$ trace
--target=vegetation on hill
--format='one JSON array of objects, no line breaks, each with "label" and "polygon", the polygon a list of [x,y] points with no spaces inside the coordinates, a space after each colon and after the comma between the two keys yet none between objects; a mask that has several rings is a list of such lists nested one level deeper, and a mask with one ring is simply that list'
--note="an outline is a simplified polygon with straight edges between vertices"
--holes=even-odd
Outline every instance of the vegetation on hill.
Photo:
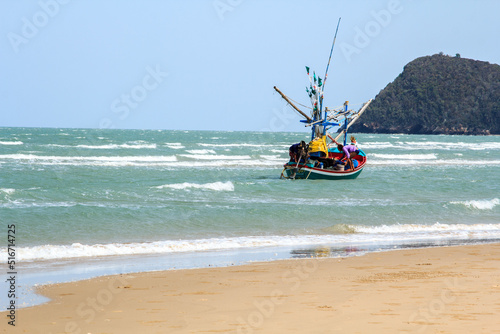
[{"label": "vegetation on hill", "polygon": [[486,62],[461,58],[459,54],[454,57],[441,54],[417,58],[405,66],[403,71],[393,82],[388,84],[376,97],[367,110],[351,128],[353,132],[427,134],[464,134],[477,135],[500,134],[500,66]]}]

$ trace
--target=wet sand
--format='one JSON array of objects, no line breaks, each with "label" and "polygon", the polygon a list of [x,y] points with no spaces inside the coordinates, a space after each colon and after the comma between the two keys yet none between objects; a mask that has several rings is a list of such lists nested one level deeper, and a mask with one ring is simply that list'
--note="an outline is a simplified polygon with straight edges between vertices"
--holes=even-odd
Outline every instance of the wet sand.
[{"label": "wet sand", "polygon": [[40,287],[38,292],[51,298],[52,302],[16,311],[15,327],[8,325],[7,312],[2,312],[1,333],[260,333],[500,333],[500,244],[429,248],[373,253],[361,257],[287,260],[230,267],[181,270],[109,276],[71,283],[57,284]]}]

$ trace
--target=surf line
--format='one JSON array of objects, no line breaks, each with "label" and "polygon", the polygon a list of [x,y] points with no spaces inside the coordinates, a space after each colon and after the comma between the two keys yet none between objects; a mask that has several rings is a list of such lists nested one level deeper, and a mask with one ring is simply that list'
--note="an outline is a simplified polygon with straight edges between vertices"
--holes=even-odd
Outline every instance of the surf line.
[{"label": "surf line", "polygon": [[15,228],[15,224],[11,224],[6,227],[8,228],[7,235],[8,244],[7,248],[8,258],[7,262],[8,266],[8,273],[7,271],[8,279],[5,281],[8,282],[8,290],[7,295],[9,299],[9,305],[7,308],[8,312],[7,318],[9,319],[8,324],[15,327],[16,315],[16,280],[17,276],[16,265],[16,255]]}]

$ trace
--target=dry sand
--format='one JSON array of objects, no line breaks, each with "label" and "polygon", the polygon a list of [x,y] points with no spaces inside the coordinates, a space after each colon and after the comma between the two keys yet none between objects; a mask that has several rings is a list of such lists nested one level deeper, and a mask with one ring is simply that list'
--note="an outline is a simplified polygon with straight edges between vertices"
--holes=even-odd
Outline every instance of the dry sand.
[{"label": "dry sand", "polygon": [[46,304],[16,311],[16,327],[8,326],[4,311],[0,328],[1,333],[214,333],[500,333],[500,243],[486,245],[430,248],[374,253],[361,257],[288,260],[233,267],[156,272],[102,277],[89,280],[41,287],[39,292],[53,300]]}]

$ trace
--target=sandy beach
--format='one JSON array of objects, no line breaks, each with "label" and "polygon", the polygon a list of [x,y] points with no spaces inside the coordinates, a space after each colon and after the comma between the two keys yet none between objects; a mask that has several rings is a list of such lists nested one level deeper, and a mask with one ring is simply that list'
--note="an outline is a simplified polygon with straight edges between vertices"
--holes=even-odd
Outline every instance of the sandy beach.
[{"label": "sandy beach", "polygon": [[500,244],[481,245],[416,249],[376,253],[358,257],[288,260],[229,267],[142,273],[101,277],[83,281],[39,287],[39,292],[53,300],[49,303],[16,311],[16,327],[9,326],[6,312],[2,313],[1,333],[262,333],[500,333]]}]

